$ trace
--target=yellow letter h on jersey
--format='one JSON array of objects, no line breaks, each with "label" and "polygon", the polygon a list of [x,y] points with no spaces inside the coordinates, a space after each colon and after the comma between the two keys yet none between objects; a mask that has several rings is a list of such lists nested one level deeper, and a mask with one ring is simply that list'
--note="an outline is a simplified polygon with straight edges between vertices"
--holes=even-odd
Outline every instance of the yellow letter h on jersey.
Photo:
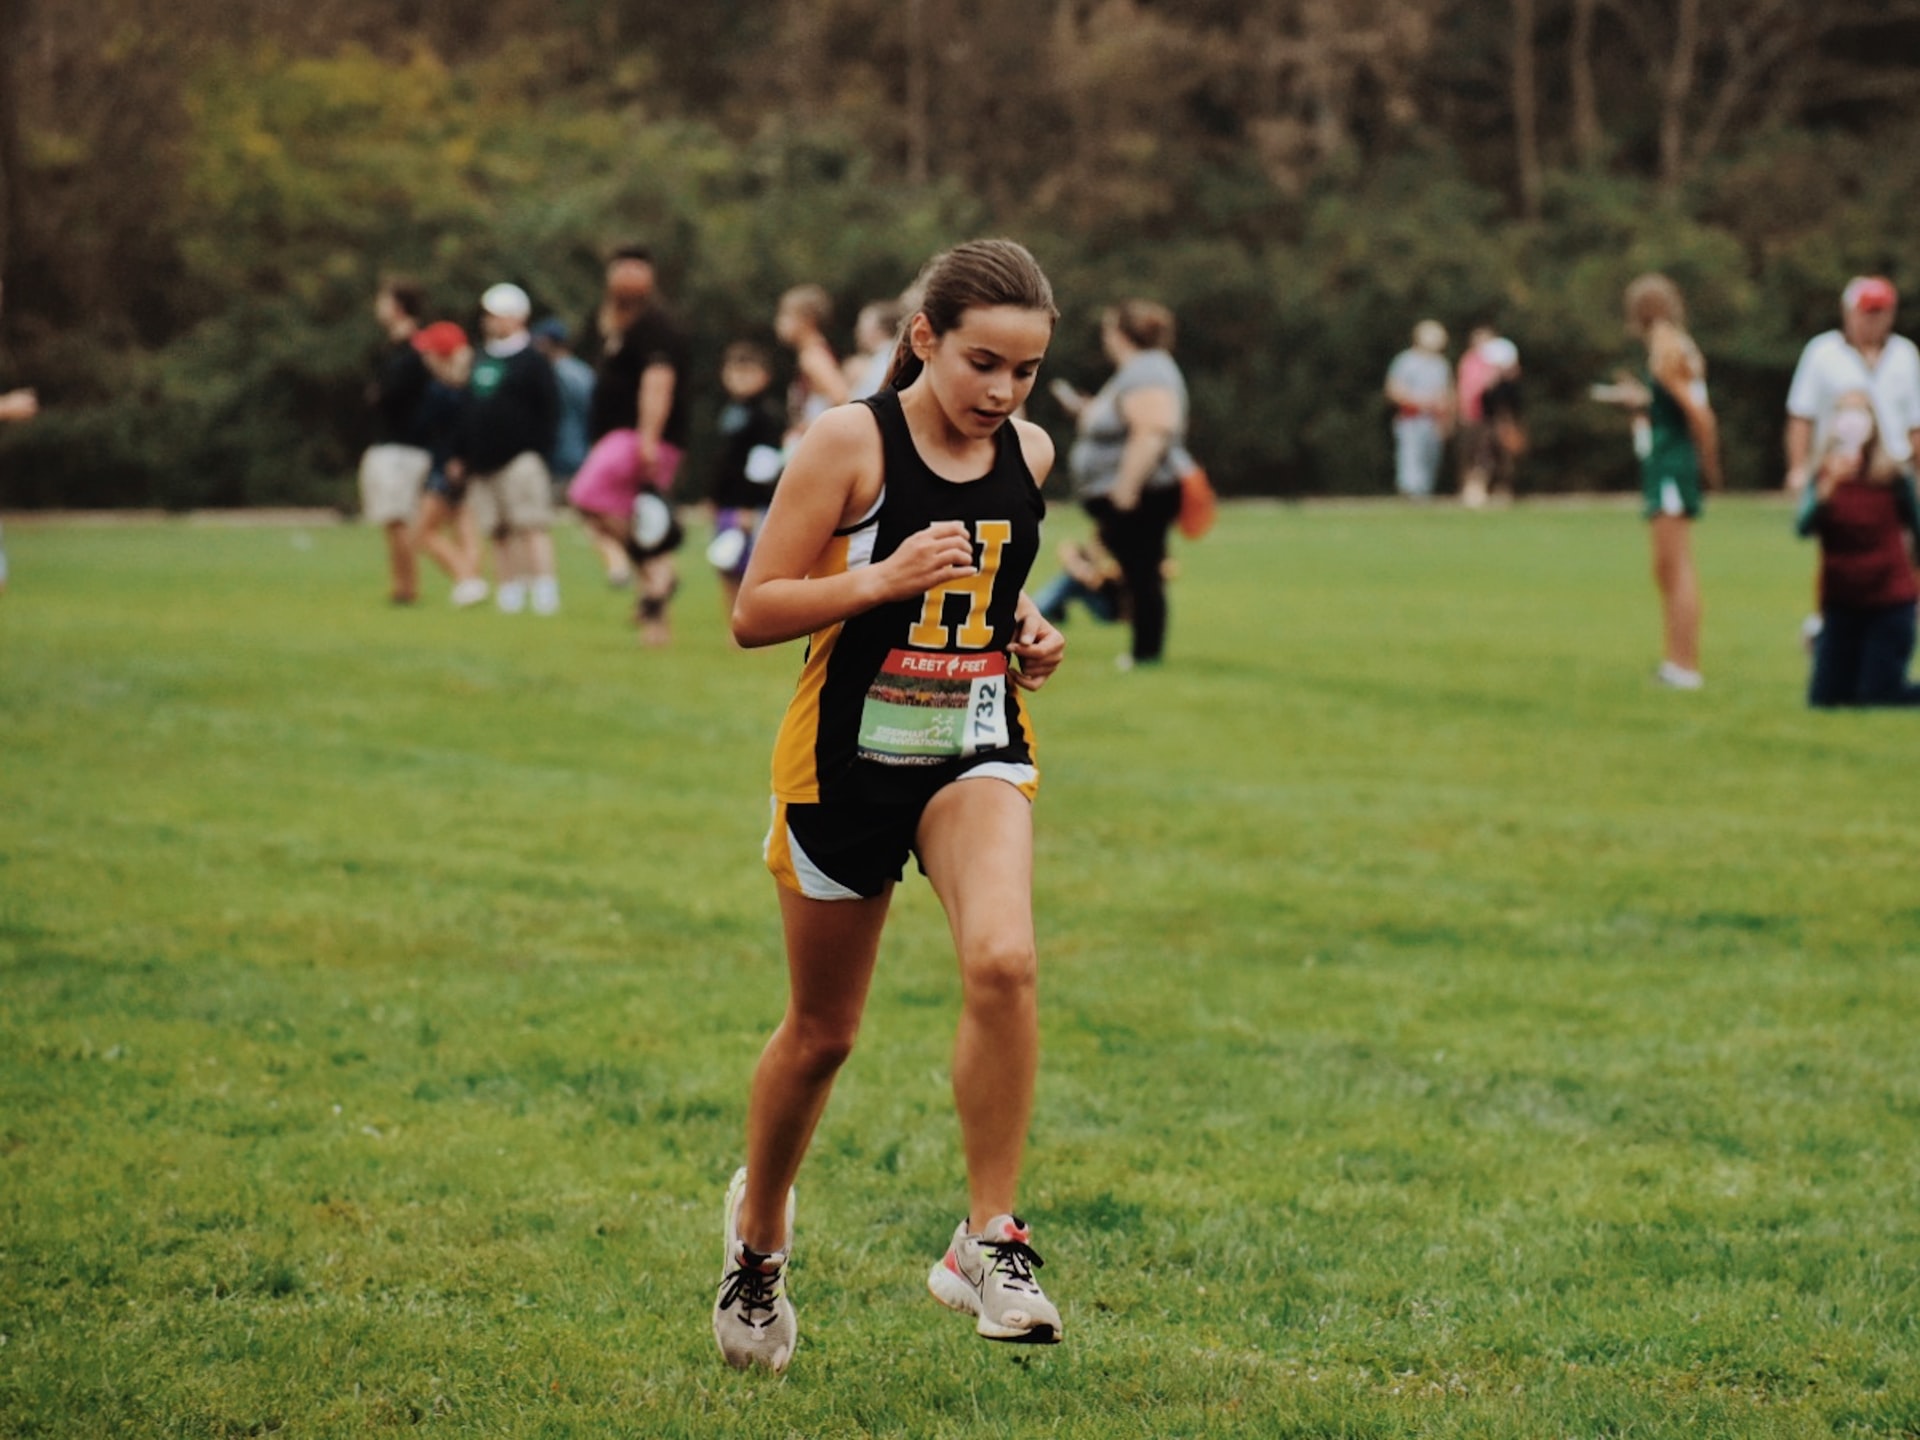
[{"label": "yellow letter h on jersey", "polygon": [[[975,540],[980,549],[980,561],[976,575],[934,588],[925,594],[921,618],[909,629],[908,642],[918,648],[945,649],[956,642],[960,648],[981,649],[989,645],[994,635],[988,617],[995,577],[1000,565],[1002,550],[1012,539],[1012,523],[1005,520],[985,520],[974,524]],[[969,602],[966,616],[955,637],[943,619],[949,595],[966,594]]]}]

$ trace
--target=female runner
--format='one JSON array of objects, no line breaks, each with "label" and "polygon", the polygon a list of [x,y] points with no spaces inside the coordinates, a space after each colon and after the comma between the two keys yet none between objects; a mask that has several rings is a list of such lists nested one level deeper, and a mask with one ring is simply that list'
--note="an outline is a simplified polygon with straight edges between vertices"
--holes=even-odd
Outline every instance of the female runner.
[{"label": "female runner", "polygon": [[816,420],[784,474],[733,610],[732,633],[746,647],[810,636],[805,666],[776,745],[767,862],[778,883],[789,969],[789,1007],[759,1060],[750,1092],[746,1162],[726,1194],[724,1273],[714,1309],[715,1336],[729,1365],[785,1368],[797,1333],[784,1279],[793,1241],[793,1181],[860,1023],[892,888],[914,854],[948,915],[964,993],[952,1068],[971,1202],[929,1284],[938,1300],[976,1316],[977,1333],[992,1339],[1047,1343],[1061,1338],[1061,1316],[1032,1277],[1041,1262],[1015,1209],[1015,1189],[1032,1106],[1038,1047],[1030,808],[1038,783],[1031,726],[1019,692],[1038,689],[1061,662],[1065,641],[1021,589],[1035,556],[1053,445],[1041,428],[1013,418],[1031,390],[1058,318],[1048,281],[1026,249],[1008,240],[967,242],[930,260],[886,390]]}]

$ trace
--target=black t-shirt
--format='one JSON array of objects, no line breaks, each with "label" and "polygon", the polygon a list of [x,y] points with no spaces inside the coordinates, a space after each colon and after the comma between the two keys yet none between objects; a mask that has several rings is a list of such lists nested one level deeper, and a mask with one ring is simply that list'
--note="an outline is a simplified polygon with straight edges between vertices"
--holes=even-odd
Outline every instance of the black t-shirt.
[{"label": "black t-shirt", "polygon": [[448,447],[451,457],[460,459],[473,475],[493,474],[524,452],[544,457],[551,451],[560,413],[560,395],[549,360],[529,345],[501,358],[484,352],[476,359],[466,401]]},{"label": "black t-shirt", "polygon": [[675,380],[672,404],[660,438],[684,451],[688,436],[687,378],[690,368],[687,342],[662,306],[655,302],[623,334],[618,348],[605,355],[599,364],[590,412],[590,438],[596,440],[612,430],[637,428],[640,377],[646,369],[660,363],[672,368]]},{"label": "black t-shirt", "polygon": [[409,340],[391,341],[379,354],[371,397],[376,412],[375,443],[412,445],[425,448],[427,442],[422,430],[422,405],[431,376],[422,359]]},{"label": "black t-shirt", "polygon": [[715,465],[710,497],[716,507],[733,509],[764,509],[769,506],[778,476],[759,482],[749,476],[749,460],[756,449],[782,450],[785,437],[784,419],[772,410],[766,392],[747,401],[731,400],[721,410],[719,425],[723,446]]}]

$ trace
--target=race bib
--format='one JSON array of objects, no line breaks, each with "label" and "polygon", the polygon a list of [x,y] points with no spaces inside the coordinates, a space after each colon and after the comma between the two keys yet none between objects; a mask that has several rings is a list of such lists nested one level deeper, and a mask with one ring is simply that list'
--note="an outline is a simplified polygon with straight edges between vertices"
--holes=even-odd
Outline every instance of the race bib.
[{"label": "race bib", "polygon": [[1003,748],[1009,744],[1007,704],[1008,666],[1005,653],[957,654],[895,649],[890,652],[865,697],[858,734],[859,758],[892,766],[929,765]]}]

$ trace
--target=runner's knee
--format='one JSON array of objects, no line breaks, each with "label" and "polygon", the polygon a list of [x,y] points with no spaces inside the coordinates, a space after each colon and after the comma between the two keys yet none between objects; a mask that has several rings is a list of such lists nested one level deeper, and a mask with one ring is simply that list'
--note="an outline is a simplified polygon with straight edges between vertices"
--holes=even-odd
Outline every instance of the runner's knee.
[{"label": "runner's knee", "polygon": [[852,1052],[858,1029],[857,1024],[817,1018],[789,1017],[786,1027],[788,1050],[796,1064],[809,1079],[829,1079],[842,1067]]},{"label": "runner's knee", "polygon": [[991,937],[967,944],[961,957],[963,986],[968,1000],[991,1004],[1003,1002],[1035,987],[1037,977],[1037,960],[1033,945],[1028,941],[1011,937]]}]

